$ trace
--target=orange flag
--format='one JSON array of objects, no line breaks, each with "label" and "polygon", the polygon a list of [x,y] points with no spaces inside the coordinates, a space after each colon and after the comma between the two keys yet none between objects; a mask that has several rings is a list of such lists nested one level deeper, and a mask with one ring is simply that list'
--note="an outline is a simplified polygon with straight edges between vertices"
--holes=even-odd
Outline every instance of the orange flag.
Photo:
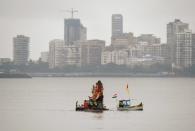
[{"label": "orange flag", "polygon": [[130,95],[128,84],[127,83],[126,90],[129,97]]}]

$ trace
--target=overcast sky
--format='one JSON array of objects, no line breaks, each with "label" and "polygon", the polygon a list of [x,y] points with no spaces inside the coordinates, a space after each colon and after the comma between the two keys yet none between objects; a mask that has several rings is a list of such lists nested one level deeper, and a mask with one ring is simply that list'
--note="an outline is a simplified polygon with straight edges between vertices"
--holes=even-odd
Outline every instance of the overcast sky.
[{"label": "overcast sky", "polygon": [[124,32],[133,32],[136,36],[142,34],[147,33],[154,34],[158,37],[162,38],[162,42],[166,42],[166,24],[171,21],[177,18],[181,19],[182,21],[190,24],[190,28],[195,31],[195,0],[0,0],[0,58],[4,57],[8,57],[12,58],[13,46],[12,38],[18,34],[28,35],[31,38],[30,43],[30,57],[35,60],[40,56],[40,51],[48,51],[48,42],[53,39],[58,38],[63,39],[64,29],[64,18],[69,18],[70,14],[59,10],[67,10],[71,8],[74,8],[80,11],[74,16],[81,19],[82,24],[87,28],[88,39],[100,39],[105,40],[107,45],[111,44],[110,43],[111,31],[111,15],[117,13],[123,14],[124,24]]}]

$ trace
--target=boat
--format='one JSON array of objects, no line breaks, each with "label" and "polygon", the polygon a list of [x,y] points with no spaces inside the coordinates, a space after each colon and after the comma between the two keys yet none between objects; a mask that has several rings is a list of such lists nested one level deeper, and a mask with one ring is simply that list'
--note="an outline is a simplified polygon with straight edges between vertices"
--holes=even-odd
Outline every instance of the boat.
[{"label": "boat", "polygon": [[[115,100],[118,102],[117,106],[117,110],[120,111],[142,111],[143,109],[143,105],[141,101],[139,104],[133,104],[133,101],[137,99],[132,99],[130,98],[130,94],[128,86],[128,83],[125,89],[129,97],[129,99]],[[114,94],[112,98],[117,98],[117,94]]]},{"label": "boat", "polygon": [[142,102],[136,105],[132,105],[131,102],[130,98],[129,100],[119,100],[119,105],[118,103],[117,110],[120,111],[142,111],[143,110],[143,106]]},{"label": "boat", "polygon": [[90,96],[88,100],[84,100],[82,104],[80,105],[78,105],[78,101],[76,101],[76,106],[75,110],[78,111],[93,112],[102,112],[110,109],[105,108],[107,107],[105,105],[104,107],[103,101],[104,97],[103,92],[103,85],[100,80],[96,83],[95,87],[93,84],[92,92],[92,96],[91,97]]},{"label": "boat", "polygon": [[106,108],[106,106],[100,107],[92,107],[86,108],[82,105],[78,105],[78,100],[76,103],[76,111],[80,111],[89,112],[101,113],[101,112],[109,110],[110,109]]}]

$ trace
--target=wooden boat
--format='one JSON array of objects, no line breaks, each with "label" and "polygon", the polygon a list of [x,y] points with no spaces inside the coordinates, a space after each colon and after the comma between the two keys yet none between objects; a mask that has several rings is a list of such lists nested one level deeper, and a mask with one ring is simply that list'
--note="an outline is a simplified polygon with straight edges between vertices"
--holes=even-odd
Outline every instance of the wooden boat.
[{"label": "wooden boat", "polygon": [[119,104],[117,108],[117,110],[122,111],[142,111],[143,110],[143,106],[142,101],[140,104],[136,105],[131,105],[130,101],[131,103],[131,100],[119,100]]},{"label": "wooden boat", "polygon": [[109,110],[109,108],[108,110],[105,106],[101,107],[94,107],[84,108],[84,106],[82,105],[78,105],[78,100],[76,103],[76,109],[74,110],[79,111],[90,112],[101,113],[101,112]]}]

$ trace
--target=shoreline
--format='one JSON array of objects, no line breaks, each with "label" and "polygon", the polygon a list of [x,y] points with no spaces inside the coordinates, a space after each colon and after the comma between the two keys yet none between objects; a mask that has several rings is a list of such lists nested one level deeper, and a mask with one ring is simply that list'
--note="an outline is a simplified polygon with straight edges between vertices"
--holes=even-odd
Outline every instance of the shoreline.
[{"label": "shoreline", "polygon": [[168,77],[166,78],[171,77],[193,77],[191,78],[195,77],[195,76],[178,75],[173,74],[169,73],[168,74],[156,73],[135,73],[137,74],[133,73],[29,73],[27,74],[31,76],[32,77],[155,77],[153,78],[158,77],[156,78],[161,77]]},{"label": "shoreline", "polygon": [[175,78],[179,77],[194,78],[195,76],[189,75],[182,75],[171,73],[85,73],[81,72],[83,73],[17,73],[19,74],[13,73],[0,73],[0,78],[25,78],[42,77],[125,77],[123,78],[128,77],[132,78],[135,77],[142,77],[161,78]]},{"label": "shoreline", "polygon": [[0,73],[0,78],[32,78],[32,76],[28,75],[30,74],[24,73]]}]

